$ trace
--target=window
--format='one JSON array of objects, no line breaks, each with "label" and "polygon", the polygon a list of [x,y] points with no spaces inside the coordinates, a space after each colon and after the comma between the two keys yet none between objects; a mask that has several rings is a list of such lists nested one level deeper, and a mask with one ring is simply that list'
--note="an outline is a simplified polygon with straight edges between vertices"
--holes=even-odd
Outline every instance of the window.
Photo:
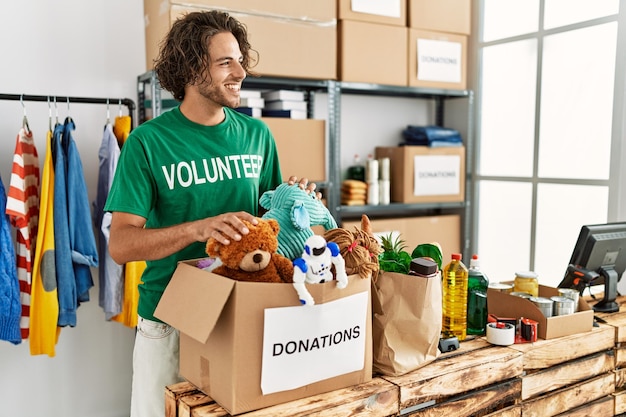
[{"label": "window", "polygon": [[[513,280],[516,271],[532,270],[538,273],[541,284],[555,286],[561,281],[581,226],[618,220],[620,199],[619,168],[623,150],[623,127],[615,121],[623,119],[624,82],[618,74],[625,73],[624,63],[617,53],[619,40],[618,27],[620,20],[626,20],[626,11],[619,13],[619,0],[481,0],[478,5],[479,13],[477,90],[476,157],[474,166],[475,204],[472,243],[491,282]],[[626,178],[620,186],[626,188]]]}]

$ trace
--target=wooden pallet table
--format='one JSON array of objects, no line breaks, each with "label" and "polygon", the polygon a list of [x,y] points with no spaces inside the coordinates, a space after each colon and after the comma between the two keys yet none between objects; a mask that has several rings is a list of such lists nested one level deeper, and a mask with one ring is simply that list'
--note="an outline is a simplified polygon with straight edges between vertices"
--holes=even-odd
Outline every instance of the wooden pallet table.
[{"label": "wooden pallet table", "polygon": [[620,306],[620,311],[613,313],[596,313],[595,316],[598,321],[614,328],[615,334],[615,391],[613,394],[615,405],[615,415],[626,413],[626,297],[620,295],[616,300]]},{"label": "wooden pallet table", "polygon": [[[440,355],[436,360],[410,373],[397,377],[377,376],[367,383],[242,414],[247,417],[328,416],[412,416],[417,417],[444,416],[502,417],[618,415],[626,411],[626,307],[623,312],[602,318],[603,322],[588,332],[526,344],[518,344],[506,347],[492,346],[483,337],[463,342],[458,350]],[[166,387],[166,417],[213,417],[230,416],[225,410],[188,382]]]},{"label": "wooden pallet table", "polygon": [[520,401],[521,394],[522,354],[509,348],[491,345],[482,338],[463,342],[459,350],[443,354],[435,361],[413,372],[397,377],[382,377],[400,387],[400,414],[410,416],[482,416]]},{"label": "wooden pallet table", "polygon": [[[377,417],[396,416],[399,408],[398,401],[398,387],[381,378],[375,378],[371,381],[354,386],[289,402],[237,415],[248,417],[282,417],[315,416],[320,417],[341,415],[345,416],[364,417],[368,416]],[[166,387],[166,417],[217,417],[230,416],[230,414],[209,397],[198,390],[191,383],[184,382]]]},{"label": "wooden pallet table", "polygon": [[517,344],[509,347],[522,353],[524,374],[522,378],[521,405],[521,415],[545,417],[559,415],[582,406],[588,406],[598,400],[601,407],[614,406],[607,403],[615,389],[615,356],[614,352],[615,340],[615,332],[613,327],[602,324],[591,331],[548,340],[541,340],[531,344]]}]

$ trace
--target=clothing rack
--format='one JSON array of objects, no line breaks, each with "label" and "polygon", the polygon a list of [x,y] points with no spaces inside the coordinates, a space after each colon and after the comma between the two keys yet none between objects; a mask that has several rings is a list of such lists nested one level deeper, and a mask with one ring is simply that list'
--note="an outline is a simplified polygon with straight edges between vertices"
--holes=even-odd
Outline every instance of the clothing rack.
[{"label": "clothing rack", "polygon": [[105,98],[83,97],[59,96],[55,96],[16,94],[0,94],[0,100],[25,101],[50,102],[51,104],[55,99],[57,103],[80,103],[113,105],[118,104],[126,106],[128,109],[131,120],[131,130],[134,126],[134,112],[136,108],[135,103],[133,100],[126,98]]}]

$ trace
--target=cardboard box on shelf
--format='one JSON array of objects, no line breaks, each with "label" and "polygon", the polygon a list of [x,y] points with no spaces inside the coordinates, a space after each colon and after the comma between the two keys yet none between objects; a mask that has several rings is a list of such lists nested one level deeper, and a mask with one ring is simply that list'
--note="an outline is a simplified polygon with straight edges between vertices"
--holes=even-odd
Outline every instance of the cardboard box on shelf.
[{"label": "cardboard box on shelf", "polygon": [[408,86],[418,87],[465,90],[467,85],[467,59],[468,37],[464,35],[421,30],[410,28],[408,46]]},{"label": "cardboard box on shelf", "polygon": [[[407,62],[407,46],[408,36],[406,27],[393,26],[384,24],[342,20],[339,24],[339,38],[338,57],[339,77],[340,81],[395,85],[402,86],[407,86],[407,74],[405,70]],[[381,59],[394,63],[390,65],[379,65],[375,62]]]},{"label": "cardboard box on shelf", "polygon": [[408,0],[408,26],[412,28],[434,31],[463,34],[464,35],[471,35],[471,0]]},{"label": "cardboard box on shelf", "polygon": [[146,69],[151,70],[154,66],[153,60],[157,57],[160,43],[176,19],[189,12],[214,9],[224,10],[247,26],[250,44],[259,54],[258,64],[250,69],[262,75],[269,76],[320,79],[337,79],[337,64],[336,47],[337,43],[336,8],[334,0],[326,0],[311,2],[304,0],[280,0],[275,2],[208,0],[157,2],[144,0],[146,51]]},{"label": "cardboard box on shelf", "polygon": [[370,381],[372,377],[371,307],[370,280],[351,275],[346,289],[337,289],[335,281],[306,286],[317,303],[312,306],[301,306],[293,284],[241,282],[202,270],[191,260],[179,264],[154,314],[180,331],[180,371],[182,376],[212,398],[231,414],[237,414]]},{"label": "cardboard box on shelf", "polygon": [[[326,21],[331,20],[336,18],[336,0],[317,0],[313,2],[306,0],[274,0],[270,1],[248,0],[164,0],[172,4],[191,5],[196,5],[211,8],[244,12],[255,14],[272,15],[276,16]],[[144,0],[148,2],[153,2],[150,0]]]},{"label": "cardboard box on shelf", "polygon": [[281,170],[286,180],[292,175],[296,175],[300,178],[305,177],[314,182],[326,182],[326,135],[325,120],[311,119],[300,120],[272,117],[261,118],[269,127],[275,139],[279,155]]},{"label": "cardboard box on shelf", "polygon": [[[389,219],[383,219],[371,218],[372,231],[377,235],[382,235],[386,236],[390,234],[394,235],[399,234],[401,239],[405,241],[406,251],[411,253],[418,244],[437,242],[441,245],[443,258],[445,260],[449,260],[452,253],[458,253],[462,252],[461,237],[461,219],[460,215],[454,214],[448,215],[403,217]],[[360,229],[360,220],[356,221],[343,221],[341,227],[351,231],[355,228]]]},{"label": "cardboard box on shelf", "polygon": [[429,203],[462,202],[465,198],[465,146],[432,148],[425,146],[398,146],[396,147],[375,147],[375,158],[390,157],[391,177],[391,201],[402,203]]},{"label": "cardboard box on shelf", "polygon": [[337,0],[337,18],[340,20],[348,20],[378,23],[405,27],[407,23],[407,7],[406,0],[389,0],[372,2],[372,1]]},{"label": "cardboard box on shelf", "polygon": [[[538,321],[537,334],[540,339],[551,339],[583,332],[591,331],[593,327],[594,313],[592,309],[582,297],[579,298],[578,311],[572,314],[559,316],[545,317],[538,307],[529,300],[492,289],[489,288],[487,298],[489,314],[493,314],[499,317],[519,318],[523,317]],[[539,285],[539,296],[548,298],[559,295],[557,288]]]}]

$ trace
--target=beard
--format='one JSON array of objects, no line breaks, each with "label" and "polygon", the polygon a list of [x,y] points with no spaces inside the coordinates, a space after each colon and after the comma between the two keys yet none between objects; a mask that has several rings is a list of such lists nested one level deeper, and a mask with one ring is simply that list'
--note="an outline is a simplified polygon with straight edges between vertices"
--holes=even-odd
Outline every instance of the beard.
[{"label": "beard", "polygon": [[206,99],[224,107],[235,108],[239,107],[241,101],[240,96],[231,92],[225,87],[220,85],[216,85],[209,81],[207,81],[198,85],[198,92]]}]

